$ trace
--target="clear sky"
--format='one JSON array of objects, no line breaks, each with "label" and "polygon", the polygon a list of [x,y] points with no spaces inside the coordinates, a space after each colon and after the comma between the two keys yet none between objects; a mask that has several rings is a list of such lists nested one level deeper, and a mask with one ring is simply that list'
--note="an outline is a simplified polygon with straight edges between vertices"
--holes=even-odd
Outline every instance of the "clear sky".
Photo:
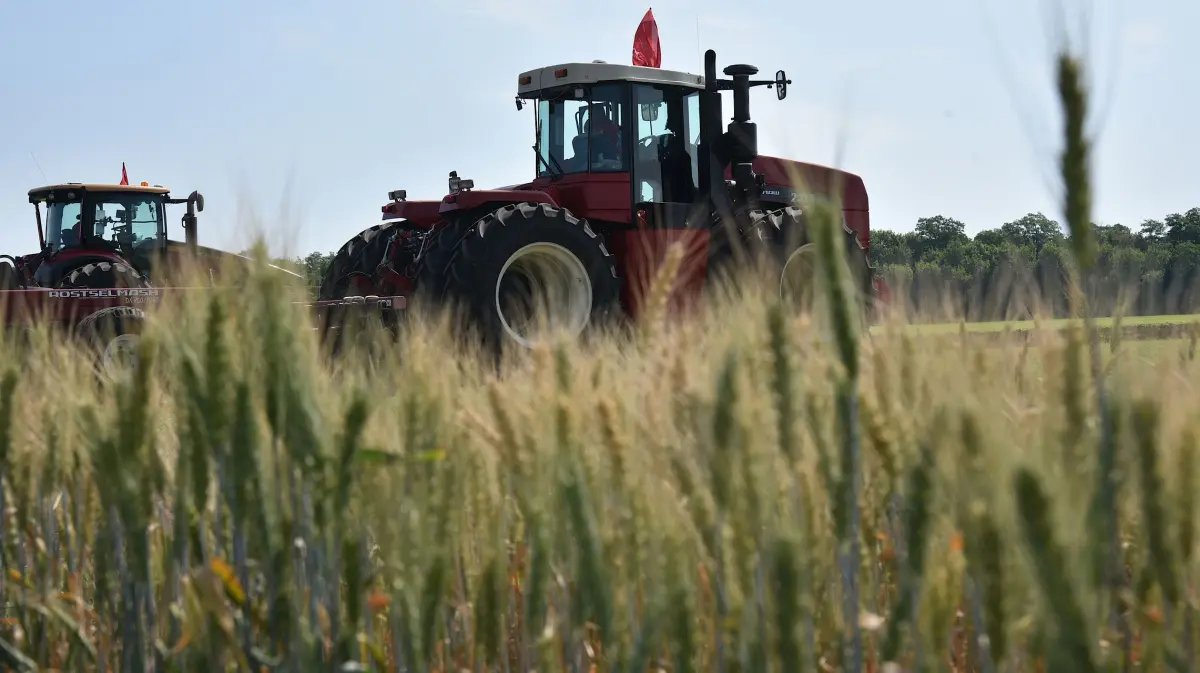
[{"label": "clear sky", "polygon": [[[277,253],[329,251],[378,220],[389,189],[406,188],[411,198],[441,198],[450,169],[486,188],[529,179],[534,168],[532,109],[517,112],[513,103],[518,72],[554,63],[597,59],[629,63],[633,36],[648,0],[454,0],[421,3],[375,0],[206,0],[199,2],[0,0],[0,252],[33,252],[37,239],[27,189],[47,182],[117,181],[124,160],[131,181],[169,185],[179,197],[197,188],[207,197],[200,242],[236,251],[260,225]],[[666,68],[700,72],[701,49],[715,48],[719,64],[752,63],[766,73],[785,68],[793,82],[785,102],[757,89],[752,104],[763,153],[837,165],[864,176],[871,199],[873,227],[910,230],[918,217],[941,214],[961,219],[973,233],[1038,210],[1059,218],[1053,158],[1058,148],[1051,61],[1058,34],[1053,17],[1062,3],[1073,39],[1087,38],[1096,96],[1092,124],[1097,140],[1095,219],[1132,225],[1200,205],[1200,132],[1199,3],[1195,0],[905,0],[848,0],[820,3],[803,0],[654,0]],[[181,237],[178,206],[172,217],[173,237]]]}]

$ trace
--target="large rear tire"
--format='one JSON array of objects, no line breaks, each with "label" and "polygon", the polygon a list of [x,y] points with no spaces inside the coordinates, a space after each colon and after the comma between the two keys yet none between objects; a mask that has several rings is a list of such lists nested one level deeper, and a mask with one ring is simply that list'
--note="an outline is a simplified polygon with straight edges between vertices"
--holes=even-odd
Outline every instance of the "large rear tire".
[{"label": "large rear tire", "polygon": [[549,204],[521,203],[503,207],[479,220],[465,235],[447,265],[441,296],[447,300],[463,302],[472,327],[477,329],[487,349],[497,352],[509,344],[528,349],[535,345],[540,327],[574,338],[609,321],[618,307],[620,286],[613,257],[602,240],[585,221]]},{"label": "large rear tire", "polygon": [[138,288],[144,288],[151,287],[150,282],[143,276],[130,266],[119,262],[97,262],[86,264],[65,274],[59,282],[58,287],[62,289]]},{"label": "large rear tire", "polygon": [[420,261],[420,268],[418,273],[417,294],[420,301],[428,301],[435,304],[443,299],[442,293],[446,285],[449,263],[453,260],[466,237],[481,219],[468,214],[459,216],[446,222],[438,231],[430,234],[431,239]]},{"label": "large rear tire", "polygon": [[348,241],[336,252],[323,277],[318,290],[318,300],[341,299],[356,292],[351,290],[354,286],[353,279],[365,277],[375,280],[375,268],[382,257],[383,249],[395,229],[408,223],[403,220],[396,220],[375,225],[363,231]]}]

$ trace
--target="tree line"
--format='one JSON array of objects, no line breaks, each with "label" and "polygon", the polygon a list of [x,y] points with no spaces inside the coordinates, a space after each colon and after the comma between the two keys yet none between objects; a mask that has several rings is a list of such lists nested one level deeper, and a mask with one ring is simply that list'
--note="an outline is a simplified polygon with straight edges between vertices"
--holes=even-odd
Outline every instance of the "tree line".
[{"label": "tree line", "polygon": [[[1033,310],[1060,317],[1070,314],[1069,271],[1072,261],[1062,225],[1041,213],[1030,213],[1014,221],[967,236],[964,222],[942,215],[920,218],[911,232],[900,233],[879,228],[871,232],[871,260],[898,298],[917,313],[936,313],[947,307],[970,320],[996,320],[1028,317]],[[1126,315],[1190,314],[1200,310],[1200,297],[1195,287],[1200,269],[1200,207],[1143,222],[1135,229],[1123,224],[1092,225],[1096,256],[1094,268],[1080,284],[1095,315],[1111,315],[1119,309]]]},{"label": "tree line", "polygon": [[[893,297],[918,315],[936,315],[947,309],[970,320],[1024,319],[1035,311],[1061,317],[1069,314],[1069,268],[1072,263],[1062,225],[1038,211],[969,237],[964,222],[944,215],[920,218],[910,233],[875,228],[871,233],[871,262],[891,287]],[[1195,286],[1200,279],[1200,207],[1143,222],[1135,229],[1122,224],[1093,225],[1097,264],[1082,285],[1094,313],[1109,316],[1120,308],[1125,315],[1191,314],[1200,311],[1200,294]],[[334,254],[314,252],[306,256],[277,262],[305,275],[313,295]]]}]

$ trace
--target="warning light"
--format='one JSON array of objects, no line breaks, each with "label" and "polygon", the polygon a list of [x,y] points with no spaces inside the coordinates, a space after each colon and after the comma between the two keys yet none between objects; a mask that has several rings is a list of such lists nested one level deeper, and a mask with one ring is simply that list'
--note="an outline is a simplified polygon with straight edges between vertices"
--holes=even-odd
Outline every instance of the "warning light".
[{"label": "warning light", "polygon": [[149,183],[144,181],[142,183],[141,181],[141,186],[145,187],[150,185],[149,184]]}]

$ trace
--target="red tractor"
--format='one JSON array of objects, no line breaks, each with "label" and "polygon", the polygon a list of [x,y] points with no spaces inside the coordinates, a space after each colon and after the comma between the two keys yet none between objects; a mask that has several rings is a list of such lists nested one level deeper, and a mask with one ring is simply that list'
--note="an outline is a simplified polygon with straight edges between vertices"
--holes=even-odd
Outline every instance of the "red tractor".
[{"label": "red tractor", "polygon": [[[30,189],[29,202],[34,204],[41,250],[21,256],[0,255],[0,287],[0,328],[19,334],[42,322],[71,332],[98,349],[97,363],[103,366],[127,365],[148,311],[165,301],[177,301],[185,293],[219,291],[219,285],[229,286],[241,270],[250,271],[252,258],[197,245],[197,211],[203,211],[204,199],[197,191],[182,199],[171,198],[168,189],[160,186],[69,183]],[[342,350],[348,325],[353,332],[376,316],[390,325],[393,313],[404,310],[406,297],[389,296],[308,303],[323,341],[336,353]],[[185,242],[168,240],[166,206],[185,203],[187,209],[182,218]],[[198,263],[200,271],[208,266],[210,283],[189,287],[183,284],[188,263]],[[302,281],[300,274],[270,264],[271,271]],[[238,262],[227,266],[221,261]]]},{"label": "red tractor", "polygon": [[[733,258],[735,249],[757,246],[775,260],[781,287],[805,284],[814,252],[793,185],[798,179],[815,194],[839,199],[847,253],[862,297],[872,297],[873,278],[868,259],[869,217],[866,189],[861,177],[831,168],[758,155],[756,127],[749,115],[749,89],[759,86],[773,87],[782,101],[789,81],[781,70],[770,80],[753,80],[757,67],[731,64],[718,79],[714,51],[705,55],[705,77],[655,68],[594,62],[553,65],[519,75],[516,108],[532,100],[535,106],[535,179],[522,185],[476,191],[472,182],[450,172],[449,193],[441,200],[409,201],[404,190],[391,191],[382,222],[358,234],[337,252],[320,287],[320,300],[356,295],[410,295],[463,304],[472,323],[493,346],[510,341],[529,347],[529,309],[543,294],[557,297],[549,319],[574,335],[614,314],[637,318],[649,278],[661,260],[669,240],[685,241],[688,251],[678,288],[695,289]],[[722,132],[722,90],[733,93],[733,119]]]},{"label": "red tractor", "polygon": [[[40,247],[38,252],[21,256],[0,255],[0,259],[12,262],[0,264],[0,289],[56,288],[60,289],[109,288],[137,288],[172,285],[180,279],[176,271],[183,269],[182,259],[185,254],[192,259],[208,261],[215,272],[221,259],[237,259],[248,263],[250,258],[197,245],[197,212],[204,209],[204,196],[195,191],[183,199],[170,198],[169,189],[159,186],[68,183],[36,188],[29,191],[29,202],[35,206]],[[168,240],[166,206],[186,203],[186,211],[182,218],[185,242]],[[276,270],[299,278],[298,274],[282,269]]]}]

